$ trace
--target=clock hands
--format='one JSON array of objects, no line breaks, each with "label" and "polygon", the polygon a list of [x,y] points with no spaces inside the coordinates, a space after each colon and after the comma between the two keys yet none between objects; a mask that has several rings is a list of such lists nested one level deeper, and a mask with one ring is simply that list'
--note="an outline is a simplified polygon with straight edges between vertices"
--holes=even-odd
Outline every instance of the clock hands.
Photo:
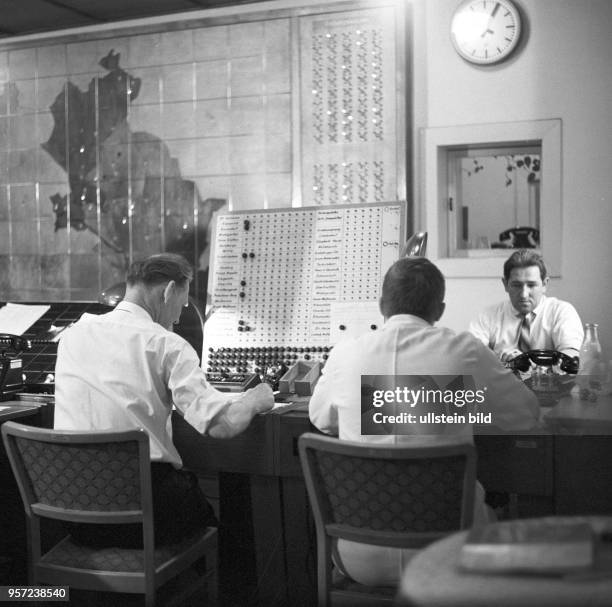
[{"label": "clock hands", "polygon": [[487,27],[480,36],[484,39],[487,34],[495,35],[495,31],[492,29],[490,27],[495,18],[496,15],[500,7],[500,3],[496,2],[492,10],[488,20]]}]

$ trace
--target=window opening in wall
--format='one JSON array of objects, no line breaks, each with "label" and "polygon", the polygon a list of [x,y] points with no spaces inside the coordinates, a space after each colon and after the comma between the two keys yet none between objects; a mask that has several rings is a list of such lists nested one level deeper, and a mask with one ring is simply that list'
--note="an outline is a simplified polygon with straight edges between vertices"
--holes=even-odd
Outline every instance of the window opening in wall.
[{"label": "window opening in wall", "polygon": [[540,168],[542,157],[542,148],[540,140],[519,145],[485,146],[471,145],[447,149],[448,174],[447,257],[486,257],[507,256],[509,249],[524,248],[540,249],[541,210],[540,205]]}]

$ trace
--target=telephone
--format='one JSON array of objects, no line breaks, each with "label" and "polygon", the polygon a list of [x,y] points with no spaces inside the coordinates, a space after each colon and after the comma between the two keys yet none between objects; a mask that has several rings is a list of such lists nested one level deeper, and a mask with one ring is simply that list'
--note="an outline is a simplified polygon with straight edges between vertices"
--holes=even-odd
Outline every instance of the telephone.
[{"label": "telephone", "polygon": [[505,241],[510,241],[509,243],[512,248],[535,248],[539,246],[540,240],[540,233],[538,229],[531,227],[516,227],[504,231],[499,234],[499,239],[501,243],[505,243]]},{"label": "telephone", "polygon": [[32,345],[30,340],[11,334],[0,334],[0,400],[9,400],[13,395],[22,390],[24,382],[22,373],[23,363],[20,355],[23,351],[31,349]]},{"label": "telephone", "polygon": [[561,352],[554,350],[549,350],[537,349],[525,352],[506,363],[507,367],[515,371],[525,372],[529,370],[532,362],[539,366],[550,367],[558,365],[561,370],[569,374],[578,374],[579,360],[577,356],[571,357]]},{"label": "telephone", "polygon": [[16,335],[5,333],[0,333],[0,355],[4,356],[8,352],[12,352],[16,355],[18,355],[25,350],[30,350],[32,346],[31,341],[22,337]]}]

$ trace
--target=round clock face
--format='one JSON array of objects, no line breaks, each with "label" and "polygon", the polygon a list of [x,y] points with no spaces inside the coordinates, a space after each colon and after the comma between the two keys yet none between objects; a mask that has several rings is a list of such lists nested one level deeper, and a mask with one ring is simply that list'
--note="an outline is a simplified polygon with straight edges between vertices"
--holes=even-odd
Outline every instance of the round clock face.
[{"label": "round clock face", "polygon": [[509,0],[466,0],[456,9],[451,24],[451,38],[457,52],[465,59],[473,63],[482,64],[492,64],[500,61],[509,56],[516,47],[519,41],[521,30],[521,18],[516,6]]}]

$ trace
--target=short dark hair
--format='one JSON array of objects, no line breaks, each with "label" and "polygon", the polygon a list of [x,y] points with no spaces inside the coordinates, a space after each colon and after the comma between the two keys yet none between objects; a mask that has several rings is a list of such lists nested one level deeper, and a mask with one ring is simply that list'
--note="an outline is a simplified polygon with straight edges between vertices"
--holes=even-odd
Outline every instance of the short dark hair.
[{"label": "short dark hair", "polygon": [[531,249],[519,249],[512,254],[505,262],[503,268],[504,276],[505,280],[508,280],[513,269],[535,266],[539,268],[541,278],[542,282],[547,276],[547,271],[542,257],[538,252]]},{"label": "short dark hair", "polygon": [[407,257],[399,260],[390,267],[384,278],[380,305],[382,314],[387,318],[397,314],[411,314],[422,318],[428,321],[437,320],[436,313],[445,296],[445,281],[444,277],[438,268],[426,258]]},{"label": "short dark hair", "polygon": [[130,267],[127,274],[126,281],[129,286],[140,284],[150,287],[165,283],[171,280],[182,286],[193,279],[193,270],[190,264],[183,256],[172,253],[163,253],[151,256],[141,261],[134,262]]}]

